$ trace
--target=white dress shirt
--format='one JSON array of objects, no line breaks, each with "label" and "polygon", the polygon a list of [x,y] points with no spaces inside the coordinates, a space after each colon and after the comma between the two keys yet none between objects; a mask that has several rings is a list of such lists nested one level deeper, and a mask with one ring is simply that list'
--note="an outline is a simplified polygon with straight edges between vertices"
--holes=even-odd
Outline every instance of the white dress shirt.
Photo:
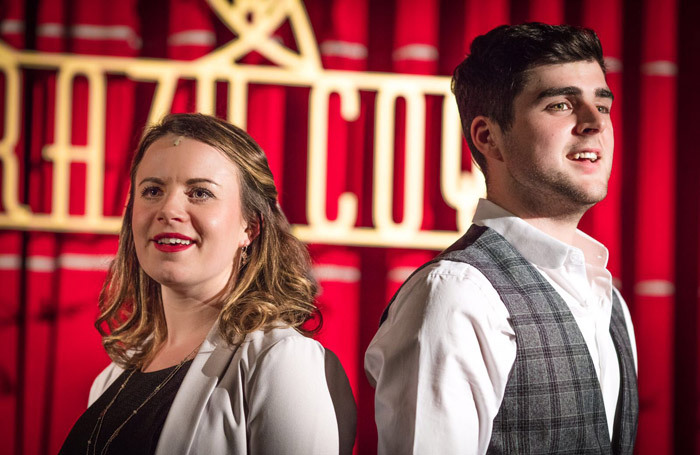
[{"label": "white dress shirt", "polygon": [[[440,261],[420,270],[400,291],[365,355],[365,368],[369,380],[375,388],[375,418],[378,427],[378,454],[485,453],[490,443],[492,423],[500,408],[509,374],[516,357],[515,335],[508,311],[495,289],[481,272],[470,264],[451,261]],[[606,268],[609,253],[604,246],[579,230],[573,245],[566,244],[548,235],[489,201],[481,199],[474,217],[474,223],[492,228],[508,240],[511,245],[540,272],[561,296],[571,311],[585,339],[601,386],[610,435],[612,434],[620,383],[618,358],[610,333],[613,288],[611,275]],[[628,308],[618,293],[622,305],[636,363],[636,346]]]},{"label": "white dress shirt", "polygon": [[[291,454],[308,455],[351,454],[355,436],[356,420],[355,405],[349,382],[337,357],[315,340],[307,338],[288,327],[250,333],[239,347],[231,347],[222,340],[215,325],[200,348],[185,376],[169,411],[156,448],[156,455],[185,454],[229,455],[258,454]],[[124,370],[112,362],[94,381],[89,399],[91,405]]]}]

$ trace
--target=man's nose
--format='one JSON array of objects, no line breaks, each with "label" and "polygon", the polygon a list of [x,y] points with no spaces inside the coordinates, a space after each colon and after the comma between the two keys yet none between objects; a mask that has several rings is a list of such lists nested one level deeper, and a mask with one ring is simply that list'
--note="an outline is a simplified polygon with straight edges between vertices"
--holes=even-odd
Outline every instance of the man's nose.
[{"label": "man's nose", "polygon": [[579,112],[577,114],[578,121],[576,127],[578,134],[586,134],[599,133],[605,130],[609,125],[609,114],[601,112],[598,106],[590,104],[585,104],[578,107]]}]

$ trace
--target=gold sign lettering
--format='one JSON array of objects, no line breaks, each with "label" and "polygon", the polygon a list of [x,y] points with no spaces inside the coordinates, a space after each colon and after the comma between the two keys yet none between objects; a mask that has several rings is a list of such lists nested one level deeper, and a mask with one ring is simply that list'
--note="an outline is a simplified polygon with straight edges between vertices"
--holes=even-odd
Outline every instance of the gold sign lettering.
[{"label": "gold sign lettering", "polygon": [[[123,75],[135,81],[155,83],[156,88],[148,116],[149,122],[155,122],[170,111],[178,80],[195,80],[197,111],[214,114],[217,81],[225,81],[229,86],[228,120],[244,128],[246,124],[248,90],[251,84],[310,87],[307,200],[306,205],[308,225],[293,225],[294,233],[306,242],[347,245],[441,249],[450,244],[469,224],[477,201],[484,193],[483,175],[462,170],[461,137],[458,114],[447,77],[341,71],[323,69],[308,18],[300,0],[280,0],[271,7],[269,2],[209,0],[210,5],[237,38],[194,62],[137,58],[103,57],[18,51],[0,42],[0,71],[4,74],[6,95],[4,135],[0,140],[0,159],[3,171],[2,200],[4,211],[0,213],[0,228],[75,232],[118,233],[121,218],[105,216],[103,211],[106,83],[109,75]],[[334,94],[339,95],[342,118],[350,123],[359,117],[361,91],[376,92],[372,207],[373,227],[357,227],[359,197],[348,192],[339,195],[337,219],[329,220],[326,213],[329,98]],[[15,152],[20,130],[20,74],[31,69],[54,70],[58,78],[53,142],[44,148],[42,157],[53,164],[52,204],[50,214],[34,213],[19,201],[19,163]],[[443,98],[440,190],[446,203],[457,211],[458,231],[425,231],[420,229],[423,220],[426,101],[428,95]],[[403,220],[396,222],[392,214],[394,179],[394,132],[397,99],[404,99],[406,108]],[[74,146],[70,137],[74,80],[78,77],[85,77],[89,95],[87,145]],[[69,214],[70,167],[72,163],[84,163],[86,169],[85,214]],[[299,51],[292,51],[273,38],[273,33],[286,19],[290,22]],[[252,51],[259,52],[277,66],[256,66],[239,63],[239,59]]]}]

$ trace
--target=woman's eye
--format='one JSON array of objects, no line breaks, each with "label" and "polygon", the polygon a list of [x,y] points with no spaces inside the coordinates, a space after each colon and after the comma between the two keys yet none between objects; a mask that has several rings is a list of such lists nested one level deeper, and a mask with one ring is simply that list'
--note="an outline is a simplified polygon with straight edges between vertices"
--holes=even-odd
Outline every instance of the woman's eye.
[{"label": "woman's eye", "polygon": [[143,197],[150,198],[157,197],[161,192],[160,188],[159,188],[155,186],[151,186],[144,188],[141,192],[141,196]]},{"label": "woman's eye", "polygon": [[188,196],[193,199],[200,200],[202,200],[214,197],[212,193],[208,190],[203,188],[194,188],[189,192]]}]

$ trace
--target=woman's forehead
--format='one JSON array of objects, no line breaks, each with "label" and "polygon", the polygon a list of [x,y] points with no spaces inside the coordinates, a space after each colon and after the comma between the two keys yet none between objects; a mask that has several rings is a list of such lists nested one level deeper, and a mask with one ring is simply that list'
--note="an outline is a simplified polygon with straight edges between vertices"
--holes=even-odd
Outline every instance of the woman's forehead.
[{"label": "woman's forehead", "polygon": [[146,150],[136,172],[137,180],[145,174],[149,174],[186,178],[197,178],[217,176],[221,178],[233,178],[237,180],[238,170],[236,166],[224,152],[210,145],[194,139],[174,134],[169,134],[154,141]]}]

